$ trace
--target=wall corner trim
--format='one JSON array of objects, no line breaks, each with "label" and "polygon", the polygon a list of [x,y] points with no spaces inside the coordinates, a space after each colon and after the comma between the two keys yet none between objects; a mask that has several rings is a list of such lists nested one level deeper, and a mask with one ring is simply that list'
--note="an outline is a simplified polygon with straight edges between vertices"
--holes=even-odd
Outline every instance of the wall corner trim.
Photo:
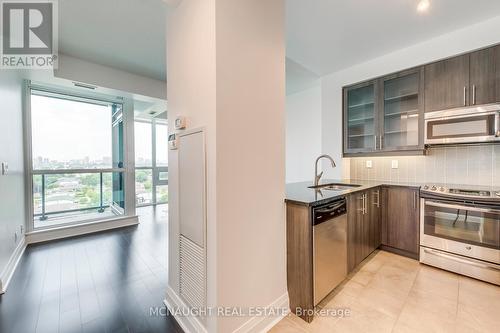
[{"label": "wall corner trim", "polygon": [[10,258],[4,270],[0,275],[0,294],[5,293],[11,280],[13,275],[20,260],[26,248],[26,243],[24,235],[20,240]]},{"label": "wall corner trim", "polygon": [[199,319],[193,316],[189,316],[179,315],[179,312],[184,312],[181,310],[185,310],[189,311],[189,308],[175,291],[169,286],[167,286],[166,295],[164,302],[167,308],[180,326],[184,332],[189,333],[207,333],[205,326],[201,323]]},{"label": "wall corner trim", "polygon": [[[242,325],[232,332],[235,333],[267,332],[283,318],[289,313],[289,299],[288,292],[286,292],[270,304],[265,307],[266,313],[272,313],[276,311],[276,309],[285,309],[287,310],[275,316],[268,316],[252,317]],[[195,316],[179,316],[180,309],[190,309],[170,286],[167,286],[166,297],[164,303],[184,331],[188,333],[193,332],[207,333],[207,331],[204,325]]]},{"label": "wall corner trim", "polygon": [[290,312],[289,307],[289,299],[288,292],[285,293],[272,302],[272,303],[265,307],[265,313],[272,313],[277,311],[277,309],[286,309],[284,312],[274,316],[269,315],[265,316],[253,317],[251,318],[237,329],[232,332],[235,333],[244,333],[263,332],[267,332]]}]

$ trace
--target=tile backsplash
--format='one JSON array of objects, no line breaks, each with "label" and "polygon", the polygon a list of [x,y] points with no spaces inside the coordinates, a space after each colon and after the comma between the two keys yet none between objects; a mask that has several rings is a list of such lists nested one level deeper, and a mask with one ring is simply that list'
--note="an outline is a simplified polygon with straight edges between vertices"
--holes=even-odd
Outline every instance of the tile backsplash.
[{"label": "tile backsplash", "polygon": [[[442,147],[429,149],[426,156],[402,156],[380,157],[367,157],[351,158],[349,162],[350,178],[383,181],[393,181],[427,183],[438,183],[500,186],[500,145],[479,145],[475,146]],[[392,168],[393,160],[397,160],[398,168]],[[371,161],[373,168],[366,168],[367,161]]]}]

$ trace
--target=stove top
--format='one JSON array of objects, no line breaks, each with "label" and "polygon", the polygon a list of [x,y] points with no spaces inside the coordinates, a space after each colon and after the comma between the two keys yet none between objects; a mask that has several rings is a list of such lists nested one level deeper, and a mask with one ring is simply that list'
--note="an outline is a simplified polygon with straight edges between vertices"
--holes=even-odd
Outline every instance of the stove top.
[{"label": "stove top", "polygon": [[493,199],[500,200],[500,190],[491,189],[486,187],[483,188],[475,186],[454,185],[434,184],[427,184],[421,188],[421,191],[424,192],[433,194],[444,195],[452,197],[459,197],[488,199]]}]

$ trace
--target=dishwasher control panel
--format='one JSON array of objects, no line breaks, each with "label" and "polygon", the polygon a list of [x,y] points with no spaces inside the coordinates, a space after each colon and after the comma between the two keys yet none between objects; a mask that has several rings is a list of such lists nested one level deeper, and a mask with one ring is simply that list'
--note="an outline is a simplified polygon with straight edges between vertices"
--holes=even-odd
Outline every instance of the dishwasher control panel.
[{"label": "dishwasher control panel", "polygon": [[313,208],[313,225],[316,225],[328,220],[335,218],[346,213],[347,211],[346,203],[346,199],[344,198]]}]

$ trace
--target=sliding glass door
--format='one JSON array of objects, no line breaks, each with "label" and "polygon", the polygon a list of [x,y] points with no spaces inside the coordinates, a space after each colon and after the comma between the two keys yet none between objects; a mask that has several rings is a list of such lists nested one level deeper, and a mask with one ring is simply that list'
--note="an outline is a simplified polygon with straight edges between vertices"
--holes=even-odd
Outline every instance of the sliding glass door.
[{"label": "sliding glass door", "polygon": [[159,204],[168,202],[168,134],[166,121],[156,119],[152,120],[136,120],[134,133],[135,137],[135,152],[136,156],[135,160],[136,170],[136,206],[142,206]]}]

